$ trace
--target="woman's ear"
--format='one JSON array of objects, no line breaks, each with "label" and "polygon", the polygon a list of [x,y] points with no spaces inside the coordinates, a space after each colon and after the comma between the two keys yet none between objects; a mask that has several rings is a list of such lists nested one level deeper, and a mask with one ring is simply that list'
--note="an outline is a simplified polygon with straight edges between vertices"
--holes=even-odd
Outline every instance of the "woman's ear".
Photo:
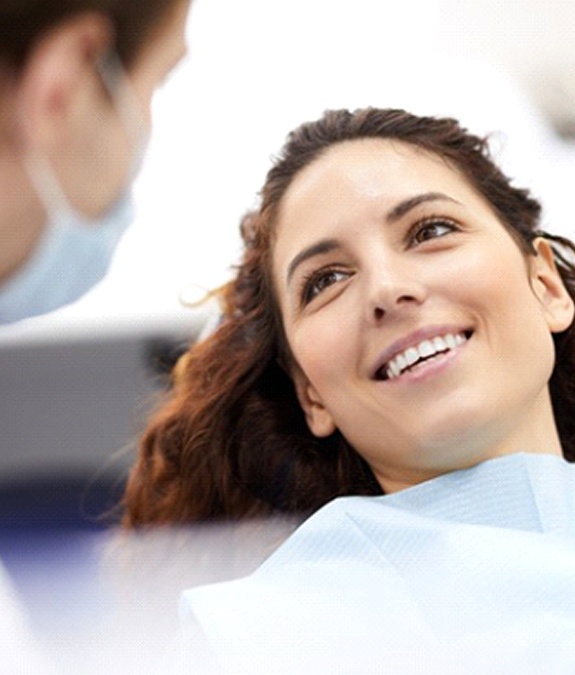
[{"label": "woman's ear", "polygon": [[531,259],[532,263],[531,277],[532,287],[544,310],[550,332],[557,333],[564,331],[572,324],[575,312],[574,303],[565,286],[557,268],[552,247],[548,240],[540,237],[532,242],[537,255]]},{"label": "woman's ear", "polygon": [[331,414],[323,404],[318,392],[300,368],[296,366],[292,371],[292,375],[299,403],[305,415],[308,427],[313,434],[317,437],[327,437],[337,430]]}]

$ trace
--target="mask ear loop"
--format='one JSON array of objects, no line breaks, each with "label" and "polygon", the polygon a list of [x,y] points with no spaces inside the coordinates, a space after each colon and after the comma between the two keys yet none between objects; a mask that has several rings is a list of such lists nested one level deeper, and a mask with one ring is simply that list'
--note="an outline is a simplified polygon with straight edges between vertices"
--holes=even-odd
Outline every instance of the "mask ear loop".
[{"label": "mask ear loop", "polygon": [[47,158],[38,153],[27,151],[24,157],[24,161],[29,178],[43,207],[47,214],[64,211],[68,212],[72,210],[70,203]]},{"label": "mask ear loop", "polygon": [[101,59],[97,61],[96,67],[106,89],[113,101],[131,143],[135,150],[132,169],[130,179],[135,178],[142,165],[148,142],[149,134],[142,110],[142,106],[137,96],[131,81],[120,59],[114,51],[110,51]]}]

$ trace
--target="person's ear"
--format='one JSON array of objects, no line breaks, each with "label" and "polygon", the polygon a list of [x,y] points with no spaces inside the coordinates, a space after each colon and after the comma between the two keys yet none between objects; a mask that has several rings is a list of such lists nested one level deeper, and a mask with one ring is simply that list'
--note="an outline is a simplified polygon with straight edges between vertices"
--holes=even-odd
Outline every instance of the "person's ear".
[{"label": "person's ear", "polygon": [[299,403],[305,415],[308,427],[313,434],[317,437],[325,437],[331,435],[336,429],[334,421],[330,413],[324,405],[319,394],[307,377],[299,368],[295,368],[292,375]]},{"label": "person's ear", "polygon": [[550,331],[554,333],[562,332],[572,324],[575,312],[574,303],[565,286],[556,265],[552,246],[545,238],[537,238],[533,243],[537,255],[532,258],[531,281],[533,289],[543,308]]},{"label": "person's ear", "polygon": [[15,124],[20,142],[25,146],[58,144],[62,131],[74,113],[76,101],[93,81],[96,62],[108,52],[113,42],[113,26],[106,17],[96,12],[85,12],[58,24],[37,41],[29,55],[20,74],[16,88]]}]

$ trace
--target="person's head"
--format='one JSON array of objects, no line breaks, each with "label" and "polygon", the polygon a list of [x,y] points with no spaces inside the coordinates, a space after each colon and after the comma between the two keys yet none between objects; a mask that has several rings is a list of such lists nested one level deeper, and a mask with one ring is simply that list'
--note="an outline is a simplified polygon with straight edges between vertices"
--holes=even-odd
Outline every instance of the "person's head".
[{"label": "person's head", "polygon": [[[206,463],[226,477],[215,476],[212,510],[233,514],[242,491],[259,503],[284,510],[313,509],[335,496],[389,491],[508,452],[561,452],[553,416],[554,410],[564,455],[575,461],[573,414],[575,350],[572,322],[575,276],[567,241],[538,234],[540,207],[527,191],[514,187],[490,159],[487,142],[468,133],[453,120],[414,116],[399,110],[364,109],[355,112],[333,111],[291,133],[262,190],[260,209],[246,217],[242,225],[246,249],[235,279],[225,288],[222,326],[204,343],[192,348],[177,372],[174,401],[151,427],[142,448],[147,463],[161,454],[181,501],[170,505],[179,520],[191,517],[197,494],[185,486]],[[133,474],[142,480],[142,461]]]},{"label": "person's head", "polygon": [[0,195],[0,231],[4,245],[0,257],[0,324],[52,310],[76,299],[104,276],[119,238],[133,218],[130,189],[140,167],[151,126],[151,103],[154,92],[186,52],[185,29],[190,0],[9,0],[0,6]]},{"label": "person's head", "polygon": [[185,53],[185,20],[190,0],[59,0],[52,2],[33,0],[7,0],[0,9],[0,92],[2,96],[0,136],[0,150],[19,156],[39,155],[51,164],[67,197],[75,207],[88,216],[102,212],[117,196],[128,179],[134,156],[150,125],[150,104],[154,91]]}]

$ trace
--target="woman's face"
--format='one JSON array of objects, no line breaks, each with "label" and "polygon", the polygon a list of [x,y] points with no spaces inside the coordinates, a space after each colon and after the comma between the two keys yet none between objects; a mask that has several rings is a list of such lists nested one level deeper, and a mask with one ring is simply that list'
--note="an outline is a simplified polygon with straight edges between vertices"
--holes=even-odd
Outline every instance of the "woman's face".
[{"label": "woman's face", "polygon": [[441,159],[407,144],[379,139],[369,139],[338,144],[296,176],[280,204],[273,255],[273,276],[288,342],[296,363],[293,378],[312,433],[323,437],[338,429],[368,462],[385,491],[390,492],[448,471],[511,452],[559,452],[547,385],[555,361],[551,332],[565,330],[572,320],[573,306],[555,269],[547,242],[537,241],[538,256],[525,256],[486,202],[459,173]]}]

